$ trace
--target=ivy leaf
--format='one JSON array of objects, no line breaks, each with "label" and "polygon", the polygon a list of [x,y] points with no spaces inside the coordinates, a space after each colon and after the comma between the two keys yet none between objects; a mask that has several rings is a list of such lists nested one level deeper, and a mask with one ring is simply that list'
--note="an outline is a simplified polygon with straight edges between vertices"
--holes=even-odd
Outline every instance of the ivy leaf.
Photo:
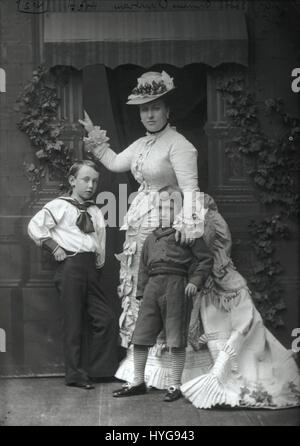
[{"label": "ivy leaf", "polygon": [[286,306],[284,302],[282,301],[281,301],[275,305],[275,306],[273,307],[279,311],[285,310],[286,308]]},{"label": "ivy leaf", "polygon": [[269,108],[275,107],[276,104],[274,99],[270,99],[270,98],[266,100],[265,101],[265,105],[268,109]]},{"label": "ivy leaf", "polygon": [[59,137],[60,131],[58,128],[54,128],[56,129],[52,129],[50,132],[50,136],[54,138],[56,138],[58,135]]},{"label": "ivy leaf", "polygon": [[54,149],[57,151],[61,151],[61,150],[63,146],[64,145],[62,141],[60,141],[60,140],[56,142],[54,146]]},{"label": "ivy leaf", "polygon": [[36,152],[36,154],[37,158],[41,159],[46,158],[49,156],[43,151],[45,150],[42,149]]},{"label": "ivy leaf", "polygon": [[234,117],[238,116],[238,111],[236,109],[232,108],[230,110],[229,108],[226,112],[227,116],[231,117],[234,116]]},{"label": "ivy leaf", "polygon": [[266,181],[263,177],[259,176],[260,177],[256,176],[255,179],[256,184],[259,184],[257,185],[263,186],[266,182]]},{"label": "ivy leaf", "polygon": [[29,172],[33,172],[35,169],[35,165],[32,163],[27,166],[27,171]]}]

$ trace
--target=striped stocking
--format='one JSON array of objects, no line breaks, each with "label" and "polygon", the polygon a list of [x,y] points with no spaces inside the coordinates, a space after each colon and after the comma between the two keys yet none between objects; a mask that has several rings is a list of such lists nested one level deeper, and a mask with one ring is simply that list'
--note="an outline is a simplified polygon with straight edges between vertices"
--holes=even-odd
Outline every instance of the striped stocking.
[{"label": "striped stocking", "polygon": [[147,360],[148,352],[148,348],[147,346],[139,345],[134,345],[134,378],[133,385],[135,386],[140,384],[144,382],[144,373]]},{"label": "striped stocking", "polygon": [[171,386],[175,386],[173,387],[178,388],[181,386],[181,380],[185,362],[186,353],[186,349],[184,347],[182,348],[172,348],[171,351],[171,366],[172,364],[171,373]]}]

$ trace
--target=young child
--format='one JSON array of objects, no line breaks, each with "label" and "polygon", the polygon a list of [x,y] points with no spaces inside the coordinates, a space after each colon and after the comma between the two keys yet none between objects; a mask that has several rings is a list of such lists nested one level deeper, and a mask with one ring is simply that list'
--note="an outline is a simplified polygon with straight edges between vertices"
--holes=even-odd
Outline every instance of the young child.
[{"label": "young child", "polygon": [[207,210],[205,217],[204,239],[214,256],[214,263],[211,274],[195,300],[192,317],[193,321],[190,325],[189,341],[196,350],[203,351],[203,357],[207,356],[205,349],[209,351],[213,363],[198,376],[184,383],[181,387],[182,394],[197,408],[206,409],[222,405],[245,408],[276,409],[300,406],[300,378],[299,371],[291,350],[286,350],[264,325],[262,318],[255,306],[245,279],[237,270],[231,258],[232,239],[229,227],[220,213],[212,197],[205,195],[204,206]]},{"label": "young child", "polygon": [[[142,250],[137,290],[137,298],[143,298],[132,340],[134,347],[134,381],[113,393],[113,397],[122,397],[145,394],[147,390],[144,380],[144,374],[149,348],[155,344],[159,334],[163,329],[167,347],[171,350],[171,373],[172,381],[163,401],[170,402],[175,401],[181,397],[180,384],[185,361],[185,349],[187,345],[187,334],[193,301],[192,298],[203,285],[211,270],[213,264],[212,257],[202,238],[196,240],[192,247],[179,245],[175,239],[175,231],[172,227],[174,219],[174,205],[177,204],[177,211],[182,199],[180,192],[174,188],[166,187],[160,190],[159,213],[160,227],[147,237]],[[172,198],[177,194],[177,200],[169,200],[169,193]]]},{"label": "young child", "polygon": [[[105,224],[101,211],[91,199],[95,194],[99,177],[97,167],[92,161],[84,160],[75,163],[70,169],[68,178],[73,193],[68,197],[59,197],[46,204],[31,220],[28,226],[28,233],[37,245],[50,251],[57,262],[57,269],[54,277],[54,281],[61,298],[63,321],[63,338],[66,374],[65,379],[66,385],[89,389],[94,388],[91,381],[113,376],[118,365],[117,356],[117,345],[118,333],[117,320],[110,307],[108,299],[102,291],[100,282],[101,270],[105,260]],[[88,355],[88,366],[86,372],[82,368],[82,341],[84,322],[86,314],[88,316],[90,332]]]}]

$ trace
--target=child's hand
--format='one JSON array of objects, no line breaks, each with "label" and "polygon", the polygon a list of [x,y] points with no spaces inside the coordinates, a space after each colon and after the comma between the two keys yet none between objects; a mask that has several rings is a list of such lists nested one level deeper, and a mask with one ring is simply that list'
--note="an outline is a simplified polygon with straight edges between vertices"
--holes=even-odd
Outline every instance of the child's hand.
[{"label": "child's hand", "polygon": [[66,252],[60,247],[58,247],[55,251],[53,255],[54,255],[55,260],[59,262],[64,261],[67,256]]},{"label": "child's hand", "polygon": [[197,286],[191,283],[188,283],[185,289],[185,293],[186,297],[190,297],[188,298],[195,296],[197,292]]}]

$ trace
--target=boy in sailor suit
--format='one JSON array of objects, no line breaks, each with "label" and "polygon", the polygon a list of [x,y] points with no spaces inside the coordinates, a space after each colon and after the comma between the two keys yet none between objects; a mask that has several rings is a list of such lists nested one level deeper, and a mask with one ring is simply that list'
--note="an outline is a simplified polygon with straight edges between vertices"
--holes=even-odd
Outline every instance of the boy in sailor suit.
[{"label": "boy in sailor suit", "polygon": [[[37,245],[50,251],[57,263],[57,269],[54,278],[55,285],[60,295],[63,319],[63,338],[66,374],[65,379],[66,385],[89,389],[94,388],[92,381],[101,378],[113,376],[118,365],[117,354],[118,326],[117,320],[109,304],[109,300],[102,291],[100,282],[101,272],[105,259],[105,224],[101,211],[92,199],[96,191],[99,177],[97,167],[92,161],[84,160],[75,163],[70,169],[68,179],[73,191],[69,197],[59,197],[46,204],[30,221],[28,227],[28,233]],[[82,339],[85,314],[88,318],[90,331],[87,370],[82,370]]]}]

